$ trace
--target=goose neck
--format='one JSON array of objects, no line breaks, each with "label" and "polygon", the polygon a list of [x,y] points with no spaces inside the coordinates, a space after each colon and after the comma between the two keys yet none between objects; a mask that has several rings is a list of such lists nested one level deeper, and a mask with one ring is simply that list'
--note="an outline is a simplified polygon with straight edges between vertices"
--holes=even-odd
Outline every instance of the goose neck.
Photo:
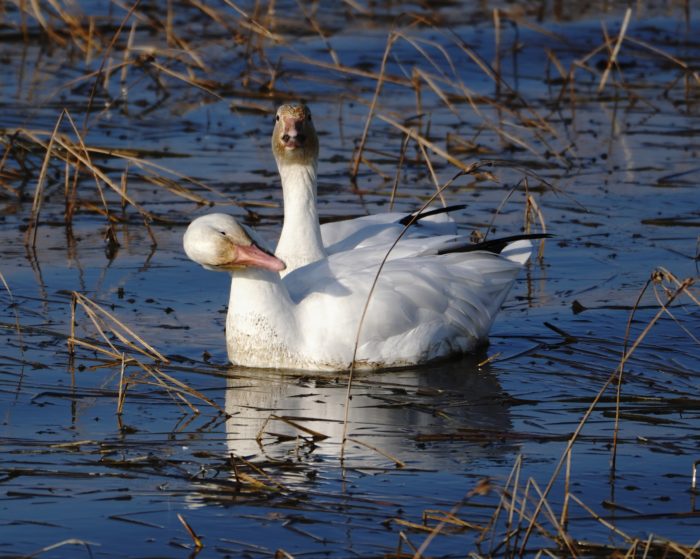
[{"label": "goose neck", "polygon": [[229,306],[229,311],[233,310],[237,313],[244,313],[252,312],[274,316],[280,316],[289,310],[291,303],[289,294],[278,273],[257,268],[246,268],[232,273],[232,279]]},{"label": "goose neck", "polygon": [[277,256],[287,264],[285,274],[301,266],[315,261],[325,257],[326,253],[322,241],[316,202],[317,187],[316,166],[311,164],[305,165],[296,164],[278,167],[282,183],[284,206],[284,221],[282,231],[276,252]]}]

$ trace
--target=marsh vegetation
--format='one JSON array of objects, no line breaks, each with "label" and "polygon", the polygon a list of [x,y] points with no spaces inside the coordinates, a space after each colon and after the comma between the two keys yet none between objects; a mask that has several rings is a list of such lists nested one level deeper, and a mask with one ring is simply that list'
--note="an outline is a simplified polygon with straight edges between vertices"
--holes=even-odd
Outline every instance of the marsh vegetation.
[{"label": "marsh vegetation", "polygon": [[[630,9],[606,2],[441,3],[184,0],[154,1],[0,1],[0,239],[2,466],[0,472],[0,556],[77,557],[228,556],[259,557],[502,557],[529,556],[700,557],[700,522],[694,478],[700,454],[700,295],[698,291],[700,144],[700,13],[690,1],[638,2]],[[483,354],[413,369],[349,375],[246,370],[227,366],[223,331],[228,278],[197,268],[182,253],[181,236],[190,220],[213,209],[233,213],[274,243],[282,221],[281,196],[268,140],[277,104],[299,98],[310,104],[321,139],[319,203],[322,220],[333,220],[394,209],[413,211],[443,187],[444,203],[468,205],[456,218],[474,238],[525,231],[552,233],[507,300]]]}]

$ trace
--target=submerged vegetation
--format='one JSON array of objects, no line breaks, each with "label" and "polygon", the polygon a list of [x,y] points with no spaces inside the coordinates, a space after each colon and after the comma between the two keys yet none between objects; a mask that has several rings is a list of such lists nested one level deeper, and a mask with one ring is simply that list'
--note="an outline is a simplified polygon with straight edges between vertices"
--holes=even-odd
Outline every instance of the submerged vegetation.
[{"label": "submerged vegetation", "polygon": [[[695,503],[700,455],[698,232],[700,57],[697,10],[686,0],[611,8],[609,3],[496,3],[488,9],[465,3],[355,2],[73,1],[0,2],[2,54],[0,149],[2,352],[0,374],[3,414],[1,556],[152,556],[190,551],[212,556],[285,557],[506,557],[535,556],[700,557],[700,514]],[[325,221],[394,209],[412,211],[431,199],[469,206],[457,219],[475,239],[523,230],[556,234],[539,252],[502,313],[487,353],[412,370],[332,375],[235,369],[226,365],[222,327],[227,283],[193,268],[181,253],[180,238],[189,220],[215,208],[233,213],[274,240],[281,221],[280,197],[269,147],[272,115],[279,103],[302,98],[311,105],[325,147],[321,155],[320,211]]]}]

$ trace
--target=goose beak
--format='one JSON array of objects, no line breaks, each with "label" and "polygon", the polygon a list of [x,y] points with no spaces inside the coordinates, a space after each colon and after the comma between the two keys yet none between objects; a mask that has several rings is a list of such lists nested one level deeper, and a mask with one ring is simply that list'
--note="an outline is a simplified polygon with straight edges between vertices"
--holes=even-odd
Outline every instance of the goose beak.
[{"label": "goose beak", "polygon": [[303,147],[306,139],[304,132],[304,120],[292,117],[283,117],[283,134],[281,138],[283,145],[286,150],[294,150]]},{"label": "goose beak", "polygon": [[254,244],[246,246],[237,245],[237,253],[234,266],[248,266],[260,268],[276,272],[284,270],[287,266],[281,260],[263,250]]}]

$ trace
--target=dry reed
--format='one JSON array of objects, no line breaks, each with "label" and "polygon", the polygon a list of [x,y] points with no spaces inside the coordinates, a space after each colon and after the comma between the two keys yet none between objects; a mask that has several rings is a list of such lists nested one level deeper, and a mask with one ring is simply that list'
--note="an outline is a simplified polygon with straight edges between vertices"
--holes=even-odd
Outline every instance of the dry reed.
[{"label": "dry reed", "polygon": [[[120,370],[117,403],[117,415],[122,413],[128,389],[136,385],[152,386],[163,390],[177,403],[184,404],[193,414],[200,414],[199,410],[190,402],[189,397],[202,401],[224,415],[227,413],[216,402],[177,378],[163,370],[163,366],[169,363],[168,359],[149,344],[131,328],[106,309],[83,294],[73,291],[71,306],[70,334],[67,340],[70,355],[73,360],[78,347],[100,354],[112,360],[113,364],[119,364]],[[78,311],[82,311],[92,325],[98,339],[79,337],[77,333]],[[126,375],[126,367],[136,368],[136,372]],[[143,357],[154,363],[143,362]],[[121,344],[119,348],[113,338]]]},{"label": "dry reed", "polygon": [[[437,191],[431,201],[448,186],[438,187],[436,167],[446,163],[468,174],[486,163],[465,161],[425,132],[393,117],[383,93],[386,84],[414,91],[418,115],[443,109],[462,118],[470,109],[480,128],[545,162],[547,151],[563,169],[579,165],[573,145],[561,146],[566,133],[549,122],[549,115],[566,111],[575,116],[577,108],[592,97],[583,75],[595,77],[595,95],[626,95],[629,101],[655,111],[654,102],[621,77],[619,60],[627,48],[653,56],[676,68],[676,79],[669,82],[666,94],[680,83],[688,100],[700,85],[700,76],[692,64],[630,34],[631,8],[626,11],[618,35],[608,37],[566,67],[552,46],[546,53],[561,85],[551,98],[537,105],[507,83],[503,65],[505,22],[511,22],[545,34],[549,32],[499,9],[492,10],[496,58],[491,65],[452,31],[439,30],[465,58],[457,61],[440,45],[410,34],[414,22],[389,33],[378,71],[344,65],[325,34],[322,21],[298,3],[310,30],[321,38],[331,61],[314,60],[287,44],[288,60],[305,63],[311,69],[371,82],[374,92],[370,101],[355,93],[369,107],[349,175],[356,181],[362,164],[382,178],[390,174],[370,159],[372,126],[387,126],[378,135],[383,139],[398,134],[401,146],[391,196],[391,205],[399,194],[399,180],[410,144],[418,147]],[[21,198],[23,188],[14,184],[29,179],[35,184],[25,243],[34,248],[51,169],[57,169],[63,178],[66,227],[70,227],[80,209],[104,216],[113,242],[118,242],[112,225],[124,218],[113,208],[133,209],[146,225],[160,218],[138,201],[137,192],[129,183],[135,176],[167,193],[196,204],[234,204],[244,208],[276,206],[267,202],[234,200],[226,193],[150,160],[152,154],[90,145],[87,140],[89,119],[99,94],[106,93],[117,75],[123,106],[129,106],[128,81],[137,75],[152,78],[155,89],[168,90],[167,79],[202,95],[201,99],[228,100],[231,92],[207,75],[211,71],[202,53],[175,28],[172,4],[161,22],[141,9],[138,1],[124,7],[126,14],[118,25],[106,32],[92,18],[70,12],[58,1],[42,4],[36,1],[17,3],[23,18],[21,33],[30,41],[29,20],[35,20],[49,42],[61,48],[71,44],[90,62],[101,56],[100,66],[65,84],[63,90],[93,81],[82,129],[78,130],[68,109],[62,110],[52,131],[23,127],[1,132],[5,150],[0,161],[0,185],[7,196]],[[401,519],[401,526],[429,532],[422,545],[413,545],[401,530],[396,556],[405,556],[400,547],[405,544],[414,557],[422,557],[433,540],[447,527],[480,531],[480,542],[490,542],[486,556],[515,556],[533,552],[527,545],[535,532],[569,556],[604,553],[630,557],[675,554],[685,557],[699,557],[698,547],[682,546],[650,535],[644,542],[636,539],[599,514],[572,491],[576,465],[572,455],[584,427],[611,386],[616,385],[614,429],[611,451],[611,475],[615,475],[625,367],[661,317],[668,317],[697,344],[698,335],[685,326],[674,310],[674,303],[682,297],[698,306],[694,278],[679,279],[660,267],[643,287],[630,313],[620,362],[591,402],[568,441],[544,490],[523,473],[524,461],[519,455],[501,491],[492,517],[484,528],[457,515],[475,487],[448,512],[425,510],[423,525]],[[80,292],[74,292],[68,345],[73,356],[79,347],[101,355],[119,370],[117,413],[121,414],[130,389],[138,384],[166,390],[172,398],[197,414],[188,397],[203,401],[224,413],[217,404],[161,369],[169,360],[112,313]],[[266,79],[256,76],[252,66],[243,78],[245,103],[265,108],[270,95],[285,99],[294,93],[278,87],[277,74],[284,69],[266,59],[266,45],[286,45],[285,34],[273,32],[271,8],[266,19],[257,3],[253,13],[227,0],[228,12],[192,0],[186,1],[243,45],[251,62],[258,55]],[[569,534],[574,506],[624,540],[626,548],[575,542]],[[523,219],[526,231],[535,223],[546,232],[545,215],[524,174],[497,209],[486,236],[505,203],[519,187],[525,188]],[[460,70],[468,60],[493,83],[493,97],[474,94],[463,82]],[[230,458],[238,482],[266,491],[283,487],[259,467],[238,458],[264,481],[238,470],[237,460]],[[407,77],[392,73],[391,56],[399,41],[419,54]],[[659,309],[635,337],[631,332],[643,297],[652,289]],[[177,53],[164,48],[147,51],[136,43],[142,27],[164,34]],[[403,461],[347,433],[353,375],[351,370],[347,383],[346,413],[343,440],[365,446],[402,466]],[[273,413],[267,421],[282,421],[318,441],[326,436]],[[560,512],[550,500],[552,489],[563,473],[564,489]],[[97,337],[77,336],[78,312],[82,312]],[[82,183],[86,173],[99,198],[99,204],[88,203]],[[70,538],[36,552],[45,553],[66,545],[83,545],[90,551],[90,542]],[[484,147],[459,133],[455,143],[471,147],[470,156]],[[198,551],[203,541],[180,516]],[[344,0],[353,10],[367,14],[370,9],[354,1]],[[593,62],[600,55],[607,56],[602,73]],[[692,464],[692,491],[696,490],[697,461]],[[558,554],[544,547],[535,553],[553,556]],[[567,343],[576,336],[557,329]],[[253,90],[259,81],[265,81],[263,94]],[[428,48],[437,48],[443,62],[431,55]],[[0,276],[12,303],[13,296],[4,277]],[[437,99],[431,107],[425,99],[430,93]],[[117,172],[108,168],[115,161],[121,164]],[[292,557],[285,550],[278,550],[279,557]],[[18,336],[23,332],[16,313]],[[562,39],[551,35],[553,45]]]},{"label": "dry reed", "polygon": [[193,542],[195,549],[196,553],[204,547],[202,539],[194,530],[186,520],[182,514],[178,513],[177,517],[191,538]]},{"label": "dry reed", "polygon": [[[567,443],[545,489],[541,491],[534,479],[528,477],[525,489],[521,490],[519,481],[522,475],[523,459],[518,457],[509,476],[500,490],[500,500],[487,526],[481,530],[480,542],[491,541],[486,556],[491,557],[504,552],[503,547],[507,549],[506,556],[522,556],[533,551],[527,547],[533,531],[552,541],[570,556],[577,556],[593,549],[594,545],[589,543],[575,542],[568,533],[568,527],[571,522],[571,503],[576,504],[591,518],[624,540],[629,547],[620,549],[620,553],[627,551],[628,555],[636,558],[640,542],[597,513],[580,498],[571,491],[574,465],[572,458],[573,448],[582,430],[611,384],[617,383],[611,467],[614,472],[617,442],[620,425],[620,390],[624,368],[658,321],[664,315],[672,316],[671,309],[678,298],[685,295],[694,305],[699,305],[698,296],[690,289],[695,283],[695,278],[678,279],[667,270],[661,268],[654,271],[648,281],[640,291],[629,317],[623,353],[617,368],[611,373],[589,405]],[[630,329],[643,297],[652,286],[662,288],[663,297],[655,290],[658,308],[633,341],[629,342],[631,334]],[[685,546],[650,536],[641,555],[670,553],[689,558],[700,557],[700,550],[697,545],[693,547]],[[564,465],[564,492],[561,511],[558,517],[547,499],[555,482],[559,477]],[[503,511],[509,511],[504,526],[502,539],[498,541],[497,530]],[[538,519],[544,514],[555,532],[549,533]],[[695,487],[697,460],[693,465],[691,488]],[[413,557],[422,557],[425,550],[422,546]],[[682,327],[693,341],[697,343],[694,335]],[[533,489],[536,497],[532,498],[528,495]],[[515,526],[516,513],[520,519]],[[521,491],[524,497],[517,497]]]}]

